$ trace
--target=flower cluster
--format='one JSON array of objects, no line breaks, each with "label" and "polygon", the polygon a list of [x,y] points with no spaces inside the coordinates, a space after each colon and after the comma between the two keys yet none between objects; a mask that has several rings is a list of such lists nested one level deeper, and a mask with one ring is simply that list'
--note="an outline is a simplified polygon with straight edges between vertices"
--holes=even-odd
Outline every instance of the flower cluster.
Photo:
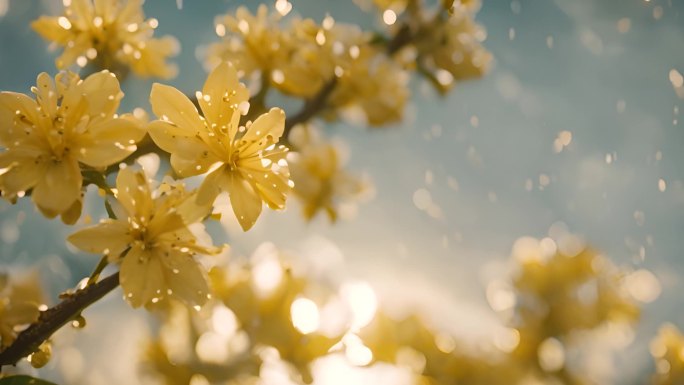
[{"label": "flower cluster", "polygon": [[291,172],[291,177],[295,185],[294,194],[302,203],[304,217],[310,220],[321,210],[325,212],[331,221],[337,220],[340,206],[358,201],[370,191],[369,183],[358,177],[347,172],[344,168],[344,160],[339,147],[324,138],[314,126],[297,126],[290,135],[290,141],[293,147],[300,150],[289,157],[289,164]]},{"label": "flower cluster", "polygon": [[20,278],[15,276],[11,277],[5,274],[0,274],[0,348],[4,348],[8,346],[15,340],[18,330],[37,320],[40,314],[40,308],[44,301],[38,274],[34,272],[25,276]]},{"label": "flower cluster", "polygon": [[[255,253],[250,264],[233,263],[225,269],[216,267],[210,273],[214,298],[200,313],[183,311],[174,306],[164,312],[166,323],[162,328],[159,339],[154,341],[148,346],[146,367],[166,384],[186,384],[194,377],[202,377],[221,382],[257,379],[263,368],[276,362],[285,363],[295,381],[308,383],[312,381],[310,364],[318,358],[327,355],[329,351],[341,338],[341,332],[327,334],[319,330],[319,310],[311,298],[324,299],[330,295],[321,295],[330,291],[292,271],[272,245],[264,244]],[[217,365],[212,372],[201,370],[209,364]]]},{"label": "flower cluster", "polygon": [[281,109],[275,108],[244,125],[240,125],[241,114],[246,114],[249,107],[247,90],[238,80],[236,70],[225,62],[218,65],[207,78],[202,92],[196,95],[204,116],[199,114],[196,108],[184,94],[172,87],[156,84],[152,88],[150,99],[154,113],[162,119],[150,123],[150,136],[158,146],[171,154],[171,165],[180,176],[185,177],[202,174],[209,172],[199,189],[197,201],[201,204],[211,204],[221,192],[228,192],[235,215],[245,232],[253,226],[262,209],[262,200],[274,209],[283,209],[291,184],[285,156],[288,150],[285,146],[277,145],[283,133],[286,116]]},{"label": "flower cluster", "polygon": [[119,74],[124,74],[131,70],[138,76],[168,78],[175,77],[178,71],[175,65],[166,62],[179,51],[179,45],[176,39],[170,36],[159,38],[152,37],[159,22],[154,18],[145,20],[142,6],[143,0],[120,1],[84,0],[64,0],[64,14],[60,16],[43,16],[32,23],[32,28],[45,39],[65,48],[63,52],[56,60],[57,69],[66,69],[75,63],[80,67],[84,67],[91,61],[97,69],[108,69]]},{"label": "flower cluster", "polygon": [[162,183],[157,190],[153,191],[144,173],[126,168],[118,172],[116,184],[116,202],[120,205],[115,219],[106,219],[97,225],[78,231],[68,237],[69,242],[84,251],[106,255],[110,262],[121,263],[120,280],[126,299],[135,307],[158,302],[168,296],[173,296],[191,306],[201,305],[208,299],[209,291],[205,274],[194,259],[194,253],[217,254],[218,249],[200,245],[189,227],[209,214],[211,207],[197,205],[195,193],[187,193],[181,184]]},{"label": "flower cluster", "polygon": [[684,382],[684,353],[684,337],[677,327],[669,323],[662,326],[659,331],[657,336],[651,342],[650,349],[655,361],[656,373],[653,379],[654,385],[674,385]]},{"label": "flower cluster", "polygon": [[75,73],[62,72],[53,79],[45,72],[38,76],[36,86],[31,88],[36,100],[23,94],[8,92],[0,92],[0,145],[5,148],[0,155],[0,189],[4,198],[13,201],[29,192],[39,210],[46,216],[50,218],[60,215],[65,223],[72,224],[81,216],[81,189],[84,179],[82,174],[88,168],[101,169],[120,161],[136,150],[136,143],[146,134],[136,119],[131,115],[118,116],[116,112],[123,96],[117,78],[107,70],[90,75],[82,81]]}]

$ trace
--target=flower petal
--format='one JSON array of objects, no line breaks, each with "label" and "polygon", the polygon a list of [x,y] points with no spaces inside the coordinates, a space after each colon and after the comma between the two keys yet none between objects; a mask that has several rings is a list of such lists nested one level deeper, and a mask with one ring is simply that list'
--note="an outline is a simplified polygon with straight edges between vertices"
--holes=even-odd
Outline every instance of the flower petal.
[{"label": "flower petal", "polygon": [[212,164],[220,160],[210,151],[208,146],[193,133],[164,121],[154,121],[148,125],[148,131],[154,142],[165,151],[172,154],[171,159],[172,167],[180,176],[185,177],[201,174],[207,171]]},{"label": "flower petal", "polygon": [[225,177],[226,167],[222,166],[205,176],[198,190],[197,197],[197,204],[201,206],[212,205],[217,196],[221,193],[225,185],[225,184],[218,182]]},{"label": "flower petal", "polygon": [[65,158],[61,161],[56,163],[48,163],[42,179],[40,179],[33,189],[32,196],[33,201],[42,209],[58,213],[66,211],[80,196],[82,181],[79,165],[75,159]]},{"label": "flower petal", "polygon": [[32,130],[31,125],[38,123],[37,112],[37,105],[35,101],[29,97],[23,94],[10,92],[0,92],[0,127],[4,127],[0,131],[0,144],[6,147],[8,147],[18,140],[24,140],[26,130]]},{"label": "flower petal", "polygon": [[165,283],[164,268],[161,263],[160,258],[150,250],[143,250],[136,246],[132,248],[124,258],[120,270],[120,283],[123,289],[125,297],[134,308],[136,308],[146,304],[154,298],[162,298],[166,293],[167,288]]},{"label": "flower petal", "polygon": [[31,189],[43,178],[48,168],[46,162],[36,162],[36,157],[16,151],[9,151],[0,154],[0,169],[9,168],[4,173],[0,173],[0,189],[3,195],[11,198],[15,197],[17,193]]},{"label": "flower petal", "polygon": [[202,305],[206,302],[209,289],[206,275],[195,260],[191,254],[181,252],[177,250],[169,249],[167,254],[162,259],[165,270],[166,284],[172,291],[173,295],[189,306]]},{"label": "flower petal", "polygon": [[42,37],[43,39],[56,42],[62,45],[66,45],[73,35],[70,29],[65,29],[58,23],[59,17],[41,16],[30,24],[32,29]]},{"label": "flower petal", "polygon": [[226,62],[222,62],[209,74],[203,88],[203,97],[198,100],[205,117],[212,126],[225,127],[229,137],[233,138],[237,131],[240,114],[237,109],[241,103],[247,101],[249,97],[249,93],[247,89],[243,84],[239,82],[236,70],[233,66]]},{"label": "flower petal", "polygon": [[171,122],[187,132],[188,136],[194,136],[205,130],[205,124],[200,118],[198,111],[189,99],[181,92],[174,87],[163,85],[158,83],[154,83],[150,95],[150,100],[154,114],[162,120],[167,120]]},{"label": "flower petal", "polygon": [[142,139],[146,132],[135,121],[128,119],[108,119],[90,126],[85,134],[74,137],[74,143],[77,149],[76,154],[79,161],[93,167],[106,167],[122,160],[135,151],[136,147],[134,144]]},{"label": "flower petal", "polygon": [[89,76],[79,84],[78,89],[81,93],[88,103],[88,112],[91,117],[110,117],[115,113],[119,106],[120,101],[124,96],[121,91],[119,82],[115,75],[108,71],[104,70],[93,74]]},{"label": "flower petal", "polygon": [[125,209],[130,217],[138,219],[147,220],[154,210],[154,204],[152,200],[150,187],[143,173],[134,171],[128,168],[119,171],[116,182],[117,190],[116,196],[117,200]]},{"label": "flower petal", "polygon": [[234,172],[230,172],[224,180],[226,185],[225,189],[229,192],[231,205],[236,216],[240,224],[244,231],[248,230],[254,225],[262,210],[262,201],[252,185],[240,175]]},{"label": "flower petal", "polygon": [[74,246],[84,251],[92,253],[110,255],[115,259],[119,257],[124,250],[129,247],[132,240],[128,233],[129,227],[127,223],[117,220],[107,220],[94,226],[82,229],[70,235],[67,239]]},{"label": "flower petal", "polygon": [[247,155],[252,154],[273,144],[278,142],[284,131],[285,118],[285,114],[283,110],[279,108],[273,108],[267,113],[263,114],[256,119],[247,130],[246,134],[239,140],[239,148],[241,152]]}]

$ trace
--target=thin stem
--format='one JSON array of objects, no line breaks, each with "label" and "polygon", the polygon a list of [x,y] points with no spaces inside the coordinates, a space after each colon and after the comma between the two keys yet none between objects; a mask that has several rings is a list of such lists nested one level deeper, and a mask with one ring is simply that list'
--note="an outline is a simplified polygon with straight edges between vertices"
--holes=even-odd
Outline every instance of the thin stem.
[{"label": "thin stem", "polygon": [[78,315],[86,308],[100,299],[119,285],[119,273],[117,272],[92,285],[87,286],[70,295],[61,302],[53,307],[41,312],[39,320],[20,333],[15,341],[8,347],[0,353],[0,367],[8,365],[14,365],[21,359],[33,353],[39,346],[64,325]]},{"label": "thin stem", "polygon": [[286,138],[293,127],[298,124],[307,122],[309,120],[326,107],[328,98],[335,88],[338,81],[334,78],[323,86],[315,96],[307,100],[300,111],[286,119],[283,137]]},{"label": "thin stem", "polygon": [[91,274],[88,280],[86,285],[89,286],[96,283],[101,273],[108,264],[108,258],[105,254],[105,256],[103,256],[94,270]]}]

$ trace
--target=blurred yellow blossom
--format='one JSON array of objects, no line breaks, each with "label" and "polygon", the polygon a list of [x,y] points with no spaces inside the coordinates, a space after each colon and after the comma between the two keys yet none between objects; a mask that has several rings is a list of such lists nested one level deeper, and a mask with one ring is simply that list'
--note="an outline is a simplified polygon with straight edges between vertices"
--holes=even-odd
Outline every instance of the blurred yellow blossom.
[{"label": "blurred yellow blossom", "polygon": [[233,210],[240,224],[245,231],[253,226],[262,210],[262,201],[273,209],[283,209],[291,184],[287,162],[285,158],[288,148],[276,145],[284,131],[285,115],[281,109],[275,108],[240,127],[241,113],[246,113],[249,106],[247,89],[238,80],[235,68],[227,63],[221,63],[208,76],[202,92],[198,92],[197,97],[203,116],[199,114],[196,108],[184,94],[172,87],[154,83],[150,97],[153,111],[160,119],[149,124],[149,132],[155,143],[165,151],[171,153],[171,166],[182,178],[209,172],[200,186],[197,199],[199,204],[211,204],[221,192],[228,192]]},{"label": "blurred yellow blossom", "polygon": [[674,385],[684,383],[684,337],[676,326],[670,323],[661,326],[657,336],[651,341],[650,350],[655,362],[656,373],[653,378],[653,384],[658,385]]},{"label": "blurred yellow blossom", "polygon": [[514,383],[519,374],[517,368],[506,364],[500,356],[479,353],[471,349],[467,350],[454,336],[432,329],[418,315],[410,315],[398,320],[392,318],[384,312],[378,312],[371,323],[360,331],[363,343],[373,352],[373,360],[393,363],[399,366],[408,367],[416,376],[415,383],[425,385],[458,384],[481,385],[506,385]]},{"label": "blurred yellow blossom", "polygon": [[110,262],[121,262],[120,281],[126,297],[133,307],[155,303],[166,297],[174,297],[191,306],[202,305],[207,299],[209,291],[204,271],[194,258],[195,254],[216,254],[220,249],[200,245],[188,226],[201,220],[210,213],[210,207],[198,206],[195,201],[195,194],[186,192],[181,184],[162,183],[154,192],[143,173],[126,168],[119,171],[116,183],[116,200],[122,207],[117,219],[106,219],[96,225],[76,232],[68,237],[70,243],[86,252],[106,254]]},{"label": "blurred yellow blossom", "polygon": [[214,298],[199,312],[187,311],[173,306],[164,313],[164,321],[158,337],[148,346],[145,365],[155,377],[162,379],[165,385],[187,384],[192,376],[202,376],[212,383],[233,384],[253,384],[261,375],[261,383],[270,383],[265,367],[274,362],[279,363],[278,375],[286,374],[295,383],[312,382],[310,364],[329,353],[330,349],[340,340],[343,330],[322,332],[319,328],[320,311],[315,301],[330,299],[331,290],[293,271],[284,260],[280,252],[268,243],[259,247],[249,263],[242,261],[215,268],[209,273]]},{"label": "blurred yellow blossom", "polygon": [[38,320],[40,313],[39,307],[44,303],[44,299],[38,274],[35,272],[19,277],[13,276],[11,277],[5,274],[0,274],[0,349],[9,346],[15,339],[17,335],[17,328],[34,322]]},{"label": "blurred yellow blossom", "polygon": [[56,61],[57,68],[64,69],[75,63],[82,67],[86,66],[89,61],[93,62],[98,69],[108,69],[117,73],[124,73],[130,68],[137,76],[169,78],[176,76],[177,70],[175,65],[167,63],[168,57],[173,56],[179,51],[179,45],[176,39],[170,36],[159,38],[153,38],[154,32],[158,25],[157,19],[145,19],[142,7],[143,0],[122,1],[118,0],[72,0],[65,2],[64,15],[59,17],[43,16],[31,23],[32,28],[45,39],[65,48]]},{"label": "blurred yellow blossom", "polygon": [[215,19],[216,32],[219,37],[223,38],[221,42],[210,45],[207,54],[207,63],[210,70],[223,62],[228,61],[235,66],[240,76],[250,76],[254,71],[263,70],[268,74],[270,69],[286,60],[285,49],[281,45],[282,35],[277,23],[279,18],[277,13],[269,13],[268,8],[265,4],[261,4],[254,15],[244,6],[238,7],[234,15],[230,13],[225,15],[219,16]]},{"label": "blurred yellow blossom", "polygon": [[285,94],[305,98],[313,97],[327,87],[334,86],[322,113],[330,118],[335,118],[340,110],[355,108],[363,114],[363,119],[373,127],[394,122],[400,119],[409,93],[407,88],[408,74],[396,63],[385,56],[383,49],[372,44],[373,35],[355,25],[339,23],[327,16],[321,24],[309,19],[293,19],[285,28],[279,25],[280,18],[276,12],[269,14],[267,6],[261,5],[256,15],[252,15],[245,7],[239,8],[235,16],[229,14],[216,19],[216,31],[223,40],[210,46],[207,55],[207,63],[210,67],[226,60],[234,62],[238,71],[248,75],[258,72],[265,83]]},{"label": "blurred yellow blossom", "polygon": [[347,203],[359,200],[369,191],[369,183],[343,169],[344,163],[338,148],[332,143],[324,139],[313,126],[306,125],[295,127],[290,135],[290,141],[298,151],[293,153],[288,157],[292,180],[296,183],[293,191],[294,195],[302,201],[305,219],[312,219],[320,210],[324,210],[333,223],[338,217],[339,203]]},{"label": "blurred yellow blossom", "polygon": [[[217,297],[234,312],[241,327],[248,335],[252,344],[269,346],[275,348],[282,359],[295,367],[307,384],[312,380],[309,366],[316,358],[326,355],[332,346],[338,342],[342,335],[328,336],[317,330],[318,309],[306,296],[317,291],[315,284],[303,277],[298,276],[280,259],[275,257],[265,259],[250,266],[233,266],[229,273],[216,269],[211,272],[212,284]],[[296,306],[303,301],[314,306],[307,306],[301,314],[296,314]]]},{"label": "blurred yellow blossom", "polygon": [[489,69],[492,63],[493,57],[482,45],[486,37],[486,31],[474,21],[468,8],[449,17],[444,16],[422,26],[414,45],[417,51],[417,61],[424,71],[430,73],[433,83],[441,93],[446,93],[456,81],[480,77]]},{"label": "blurred yellow blossom", "polygon": [[76,74],[64,72],[57,75],[54,81],[47,73],[41,73],[37,79],[37,86],[32,88],[35,100],[23,94],[8,92],[0,93],[0,145],[5,148],[0,155],[0,189],[4,198],[14,201],[30,189],[33,201],[44,215],[51,218],[61,214],[66,223],[74,223],[80,215],[81,205],[82,168],[79,163],[99,170],[122,160],[136,149],[135,143],[141,139],[145,133],[136,120],[126,116],[120,117],[115,113],[123,96],[117,78],[109,71],[101,71],[81,80]]},{"label": "blurred yellow blossom", "polygon": [[525,236],[516,242],[513,252],[517,270],[513,275],[512,289],[516,297],[514,311],[507,322],[508,326],[515,329],[518,342],[510,354],[510,361],[521,367],[527,366],[539,377],[566,380],[571,377],[575,383],[587,383],[586,374],[576,370],[570,371],[565,360],[565,351],[573,344],[572,332],[593,330],[607,324],[622,324],[630,327],[640,317],[640,307],[624,285],[625,271],[615,266],[605,257],[601,255],[574,236],[566,235],[557,243],[549,237],[541,241]]}]

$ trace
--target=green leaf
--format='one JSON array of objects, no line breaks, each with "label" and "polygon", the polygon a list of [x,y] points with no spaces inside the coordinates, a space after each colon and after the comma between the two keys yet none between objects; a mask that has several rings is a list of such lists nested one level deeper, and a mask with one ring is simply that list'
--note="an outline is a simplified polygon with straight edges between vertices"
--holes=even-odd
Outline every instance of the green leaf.
[{"label": "green leaf", "polygon": [[11,377],[0,378],[0,385],[56,385],[54,383],[39,379],[30,376],[24,375],[9,376]]}]

